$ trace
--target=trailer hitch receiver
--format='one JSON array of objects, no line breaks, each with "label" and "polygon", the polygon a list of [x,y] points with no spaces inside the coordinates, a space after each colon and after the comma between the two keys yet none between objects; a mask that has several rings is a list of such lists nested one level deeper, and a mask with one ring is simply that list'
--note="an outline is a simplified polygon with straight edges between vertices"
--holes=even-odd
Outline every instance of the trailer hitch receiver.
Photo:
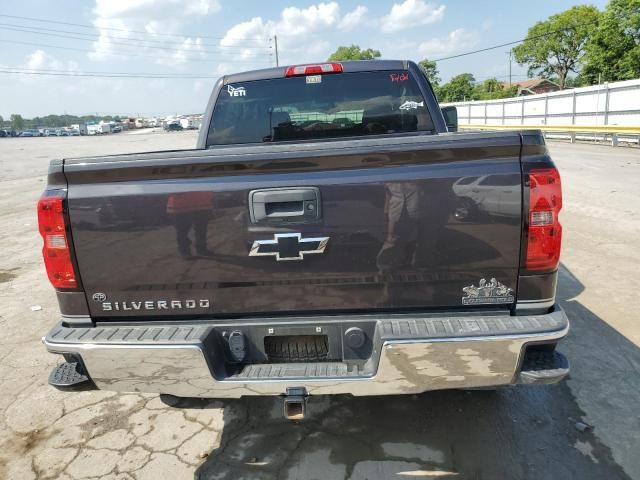
[{"label": "trailer hitch receiver", "polygon": [[284,399],[283,407],[284,417],[289,420],[296,421],[303,420],[306,414],[306,402],[308,395],[304,387],[293,387],[287,389]]}]

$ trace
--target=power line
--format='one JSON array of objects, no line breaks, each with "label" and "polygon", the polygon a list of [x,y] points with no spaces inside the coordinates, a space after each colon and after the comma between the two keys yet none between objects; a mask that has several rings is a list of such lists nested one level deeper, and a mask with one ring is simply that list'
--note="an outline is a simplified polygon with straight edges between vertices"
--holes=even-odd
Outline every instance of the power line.
[{"label": "power line", "polygon": [[[166,56],[156,55],[146,55],[142,54],[118,51],[116,52],[108,52],[86,49],[39,43],[9,40],[0,39],[0,43],[8,43],[22,45],[26,45],[72,51],[119,56],[127,58],[128,57],[139,57],[160,60],[168,58]],[[252,64],[266,62],[265,58],[271,59],[271,53],[263,54],[259,57],[256,57],[257,61],[251,61],[233,60],[233,63],[237,63]],[[185,58],[184,62],[200,62],[211,63],[213,60],[200,58]],[[224,55],[224,53],[218,54],[206,54],[207,58],[213,55]]]},{"label": "power line", "polygon": [[[91,71],[78,72],[78,73],[95,74],[106,74],[129,75],[139,75],[181,77],[185,77],[206,75],[207,74],[194,73],[196,74],[188,73],[168,73],[164,72],[160,73],[146,72],[113,72]],[[5,66],[0,68],[5,69],[11,69],[28,71],[39,72],[69,73],[74,73],[72,70],[64,70],[43,68],[15,67],[7,67]],[[212,78],[218,78],[217,76]]]},{"label": "power line", "polygon": [[[506,79],[510,77],[509,75],[500,75],[486,76],[476,77],[474,74],[474,78],[477,82],[478,80],[499,79]],[[527,75],[523,73],[521,74],[515,74],[511,75],[511,77],[516,78],[525,78],[528,76]]]},{"label": "power line", "polygon": [[[0,14],[0,17],[10,18],[22,20],[27,20],[37,22],[64,25],[83,28],[119,31],[131,33],[138,33],[147,35],[151,32],[139,30],[132,30],[114,27],[98,27],[95,25],[83,24],[60,21],[46,19],[33,17],[20,16],[4,14]],[[154,33],[153,36],[160,36],[182,38],[187,35],[170,34],[166,33]],[[199,34],[192,35],[201,38],[217,39],[219,40],[225,38],[225,37],[203,35]],[[254,37],[236,37],[240,39],[251,40],[260,40]],[[269,40],[268,36],[265,40]]]},{"label": "power line", "polygon": [[452,59],[470,55],[487,51],[523,42],[524,38],[523,40],[514,41],[480,49],[459,54],[454,55],[433,60],[434,62],[438,62]]},{"label": "power line", "polygon": [[596,20],[591,22],[587,22],[577,25],[570,27],[566,27],[548,32],[538,35],[531,37],[526,37],[522,39],[488,47],[458,54],[440,58],[432,61],[437,62],[457,58],[474,54],[484,52],[503,47],[517,44],[525,41],[526,40],[534,40],[546,37],[551,35],[569,30],[573,30],[578,26],[586,26],[598,23]]},{"label": "power line", "polygon": [[165,74],[131,73],[119,72],[77,72],[54,70],[41,70],[22,68],[4,68],[0,67],[0,74],[11,74],[24,75],[47,76],[80,77],[115,78],[134,78],[157,79],[215,79],[220,78],[217,76],[189,74],[191,75]]},{"label": "power line", "polygon": [[[8,27],[9,30],[18,28],[21,29],[28,29],[30,33],[50,32],[77,35],[85,37],[89,37],[95,40],[104,37],[111,39],[124,40],[131,42],[141,42],[159,44],[163,45],[167,44],[172,45],[183,45],[183,42],[151,39],[109,35],[103,34],[87,33],[65,30],[52,29],[40,27],[36,27],[27,25],[20,25],[4,23],[0,23],[0,27]],[[201,43],[198,45],[219,48],[244,49],[270,49],[270,46],[244,45],[233,45],[229,46],[210,43]],[[193,38],[191,37],[182,37],[183,41],[188,38]]]},{"label": "power line", "polygon": [[[18,28],[7,26],[3,26],[4,24],[0,24],[0,30],[4,30],[48,36],[92,42],[98,41],[99,36],[91,34],[75,33],[71,35],[64,33],[52,33],[41,31],[37,29],[28,27],[24,28],[22,27]],[[113,41],[112,37],[108,37],[112,45],[135,46],[135,41],[149,43],[158,43],[163,44],[163,42],[158,42],[136,39],[132,39],[126,42]],[[267,50],[272,47],[242,47],[232,46],[228,47],[218,46],[214,48],[220,49],[224,48],[246,50]],[[166,47],[155,45],[148,45],[137,45],[146,48],[164,50],[172,49],[170,47]],[[212,53],[217,53],[224,50],[215,51],[203,49],[201,51]],[[181,43],[173,43],[172,45],[180,46],[184,45]],[[127,40],[120,37],[116,37],[121,40]],[[88,36],[93,38],[84,38]],[[198,46],[198,44],[193,44],[194,46]]]}]

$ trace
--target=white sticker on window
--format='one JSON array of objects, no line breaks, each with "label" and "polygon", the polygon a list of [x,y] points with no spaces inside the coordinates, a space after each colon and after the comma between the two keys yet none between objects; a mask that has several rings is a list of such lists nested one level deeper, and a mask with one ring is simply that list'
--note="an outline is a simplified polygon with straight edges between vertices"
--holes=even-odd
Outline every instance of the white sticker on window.
[{"label": "white sticker on window", "polygon": [[406,101],[398,108],[401,110],[405,110],[416,109],[419,107],[424,107],[424,101],[417,103],[419,102],[411,101]]},{"label": "white sticker on window", "polygon": [[308,75],[310,76],[306,76],[306,83],[309,84],[314,84],[321,83],[322,81],[322,76],[320,75]]},{"label": "white sticker on window", "polygon": [[230,96],[233,97],[242,97],[246,96],[246,92],[245,87],[240,87],[236,88],[231,85],[227,85],[227,90]]}]

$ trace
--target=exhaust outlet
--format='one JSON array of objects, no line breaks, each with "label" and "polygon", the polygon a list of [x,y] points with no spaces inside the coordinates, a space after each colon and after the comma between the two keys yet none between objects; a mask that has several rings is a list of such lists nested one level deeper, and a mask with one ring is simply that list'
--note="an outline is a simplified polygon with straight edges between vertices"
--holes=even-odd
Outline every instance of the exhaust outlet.
[{"label": "exhaust outlet", "polygon": [[292,388],[287,388],[287,392],[284,398],[283,407],[284,417],[289,420],[294,421],[299,421],[304,419],[306,414],[306,399],[308,395],[304,387],[296,387]]}]

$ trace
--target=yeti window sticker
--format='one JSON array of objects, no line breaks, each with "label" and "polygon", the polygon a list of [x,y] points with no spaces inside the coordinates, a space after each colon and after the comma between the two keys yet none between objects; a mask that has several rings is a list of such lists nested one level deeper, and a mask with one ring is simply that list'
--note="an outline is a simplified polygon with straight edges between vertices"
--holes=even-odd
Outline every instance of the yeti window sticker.
[{"label": "yeti window sticker", "polygon": [[238,87],[236,88],[231,85],[227,85],[227,91],[230,97],[245,97],[246,95],[246,91],[245,87]]}]

